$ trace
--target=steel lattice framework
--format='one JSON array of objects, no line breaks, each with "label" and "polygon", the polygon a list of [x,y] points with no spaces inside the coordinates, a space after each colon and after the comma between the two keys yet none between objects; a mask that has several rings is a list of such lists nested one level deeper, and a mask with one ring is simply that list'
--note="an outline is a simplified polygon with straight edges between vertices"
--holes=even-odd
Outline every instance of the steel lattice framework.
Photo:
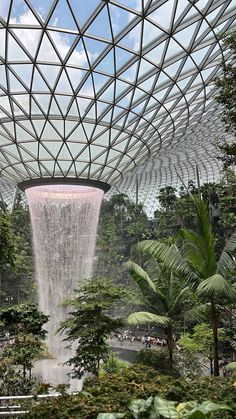
[{"label": "steel lattice framework", "polygon": [[158,188],[167,184],[176,184],[179,176],[193,180],[197,163],[202,180],[216,180],[219,170],[214,141],[225,133],[219,115],[220,110],[214,100],[215,87],[212,83],[215,76],[220,74],[220,61],[231,58],[219,39],[219,35],[235,27],[236,17],[236,0],[86,0],[0,0],[0,175],[14,184],[28,179],[64,177],[93,179],[117,185],[123,191],[130,192],[138,179],[140,198],[150,203]]}]

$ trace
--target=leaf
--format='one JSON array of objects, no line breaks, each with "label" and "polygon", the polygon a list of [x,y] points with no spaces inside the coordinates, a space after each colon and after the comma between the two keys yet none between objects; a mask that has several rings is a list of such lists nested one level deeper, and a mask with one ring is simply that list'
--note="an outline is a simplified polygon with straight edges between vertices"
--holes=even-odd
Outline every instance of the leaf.
[{"label": "leaf", "polygon": [[123,413],[99,413],[97,417],[97,419],[111,419],[124,418],[125,416],[125,414]]},{"label": "leaf", "polygon": [[160,397],[156,396],[154,399],[154,408],[156,412],[165,418],[175,419],[179,419],[183,416],[179,414],[176,409],[176,402],[170,401],[165,400]]},{"label": "leaf", "polygon": [[206,400],[208,401],[205,401],[198,406],[198,409],[202,412],[206,414],[214,412],[221,410],[232,410],[230,407],[225,404],[212,402],[213,401]]},{"label": "leaf", "polygon": [[146,412],[148,411],[152,403],[153,399],[153,397],[152,396],[147,399],[148,400],[141,399],[137,399],[133,400],[130,402],[128,407],[131,412],[132,412],[135,419],[138,419],[139,415],[139,413]]},{"label": "leaf", "polygon": [[201,282],[198,286],[197,291],[198,295],[202,296],[219,297],[227,298],[231,300],[236,300],[236,293],[232,285],[224,278],[220,275],[216,274],[202,281]]},{"label": "leaf", "polygon": [[127,319],[127,323],[131,325],[138,325],[143,324],[154,323],[162,325],[168,325],[170,320],[168,317],[154,314],[153,313],[145,312],[135,312],[131,314],[130,314]]},{"label": "leaf", "polygon": [[143,282],[147,282],[146,283],[155,293],[156,289],[154,284],[146,272],[137,264],[130,260],[124,264],[125,267],[131,275],[140,288],[144,287],[143,286]]}]

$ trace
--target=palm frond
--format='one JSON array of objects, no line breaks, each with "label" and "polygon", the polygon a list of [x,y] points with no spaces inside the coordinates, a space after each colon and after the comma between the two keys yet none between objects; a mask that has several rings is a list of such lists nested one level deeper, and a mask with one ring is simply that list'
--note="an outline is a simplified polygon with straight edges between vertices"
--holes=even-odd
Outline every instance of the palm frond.
[{"label": "palm frond", "polygon": [[169,270],[174,271],[184,276],[189,281],[197,283],[198,281],[198,277],[195,273],[190,265],[177,249],[171,246],[168,246],[161,242],[153,240],[146,240],[138,243],[138,248],[141,253],[160,259],[160,260]]},{"label": "palm frond", "polygon": [[236,232],[234,232],[227,241],[222,252],[218,262],[217,271],[220,274],[224,276],[234,267],[235,267],[235,261],[232,254],[236,251]]},{"label": "palm frond", "polygon": [[198,295],[204,297],[210,297],[215,298],[213,297],[222,298],[226,298],[232,301],[236,301],[236,293],[234,288],[223,276],[219,274],[216,274],[202,281],[201,282],[198,286],[197,291]]},{"label": "palm frond", "polygon": [[170,320],[168,317],[154,314],[149,312],[135,312],[131,314],[130,314],[127,319],[127,323],[131,325],[139,325],[144,324],[142,325],[153,323],[165,326],[169,324]]},{"label": "palm frond", "polygon": [[128,271],[134,280],[140,288],[143,288],[145,282],[155,293],[156,289],[155,286],[153,282],[146,272],[137,264],[135,263],[130,260],[124,264],[125,267]]},{"label": "palm frond", "polygon": [[201,322],[205,320],[205,319],[209,317],[210,305],[209,303],[204,303],[206,304],[200,304],[190,309],[185,312],[185,321],[190,322]]},{"label": "palm frond", "polygon": [[170,311],[171,313],[174,312],[175,308],[177,307],[179,303],[183,301],[186,297],[188,295],[191,293],[190,286],[189,288],[188,286],[184,288],[180,290],[180,291],[176,296],[176,297],[171,306],[171,310]]}]

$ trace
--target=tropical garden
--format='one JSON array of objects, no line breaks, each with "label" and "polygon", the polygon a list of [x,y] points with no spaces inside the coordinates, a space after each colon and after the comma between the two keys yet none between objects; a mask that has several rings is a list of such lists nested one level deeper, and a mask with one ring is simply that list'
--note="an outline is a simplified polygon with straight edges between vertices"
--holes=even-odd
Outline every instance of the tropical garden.
[{"label": "tropical garden", "polygon": [[[134,203],[124,194],[118,193],[103,202],[99,224],[94,276],[84,284],[79,284],[73,299],[64,302],[69,314],[57,333],[64,333],[66,342],[77,346],[73,356],[68,360],[73,378],[85,378],[82,391],[77,394],[70,394],[67,386],[62,384],[56,389],[58,396],[40,400],[36,395],[51,392],[50,383],[43,383],[36,379],[32,371],[37,360],[48,356],[45,343],[46,333],[44,329],[49,317],[37,309],[37,289],[34,278],[33,260],[29,214],[27,205],[19,193],[12,212],[3,201],[0,210],[0,299],[1,303],[0,320],[1,333],[0,366],[0,396],[34,395],[33,399],[23,402],[26,418],[62,418],[107,419],[119,418],[234,419],[236,410],[236,206],[235,144],[219,144],[219,157],[222,161],[222,175],[219,183],[206,183],[200,186],[191,181],[178,190],[170,185],[160,190],[157,197],[159,205],[150,221],[147,216],[141,203]],[[215,81],[219,91],[217,100],[222,106],[226,129],[235,135],[236,129],[235,99],[236,95],[236,67],[230,63],[223,66],[223,77]],[[134,360],[130,363],[122,361],[114,352],[111,342],[117,341],[117,336],[128,328],[134,336],[147,336],[151,339],[161,338],[165,345],[136,345]],[[224,41],[232,51],[236,51],[236,34],[227,35]]]}]

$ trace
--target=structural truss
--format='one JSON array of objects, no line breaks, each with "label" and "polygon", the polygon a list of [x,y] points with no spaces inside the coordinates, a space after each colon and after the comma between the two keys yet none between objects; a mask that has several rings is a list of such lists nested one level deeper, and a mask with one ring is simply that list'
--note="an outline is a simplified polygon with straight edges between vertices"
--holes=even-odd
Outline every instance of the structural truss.
[{"label": "structural truss", "polygon": [[224,51],[219,35],[234,28],[236,20],[236,0],[81,0],[0,0],[0,175],[14,184],[33,178],[77,177],[98,180],[114,185],[125,191],[132,191],[134,184],[138,182],[141,200],[149,199],[161,185],[176,184],[179,178],[193,179],[197,163],[202,180],[214,180],[218,177],[219,169],[214,142],[225,134],[214,98],[215,89],[212,82],[215,76],[220,74],[220,61],[230,59],[229,51]]}]

